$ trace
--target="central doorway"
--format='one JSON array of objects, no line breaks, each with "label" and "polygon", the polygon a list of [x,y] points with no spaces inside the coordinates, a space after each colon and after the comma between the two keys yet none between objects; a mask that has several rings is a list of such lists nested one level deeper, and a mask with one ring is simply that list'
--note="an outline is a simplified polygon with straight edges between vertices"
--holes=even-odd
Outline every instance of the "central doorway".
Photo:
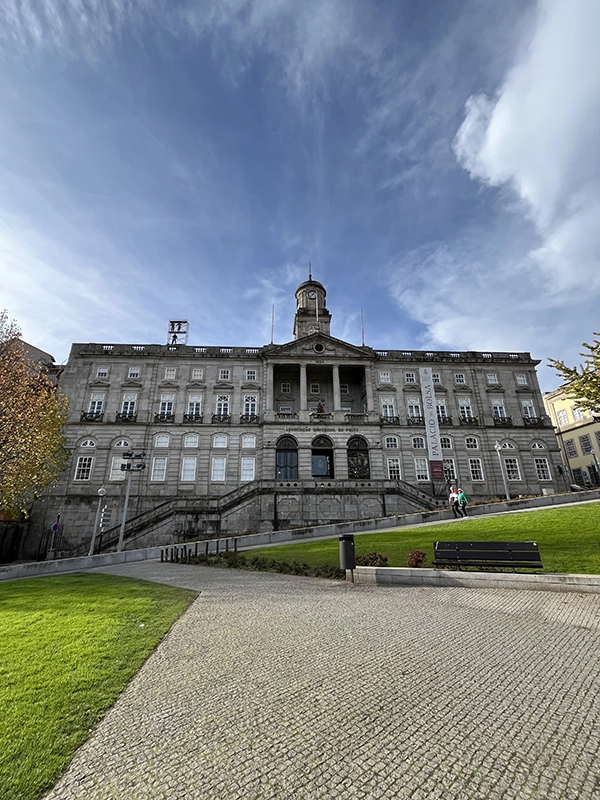
[{"label": "central doorway", "polygon": [[319,436],[313,440],[311,453],[312,457],[312,478],[334,478],[334,468],[333,445],[331,440],[326,436]]}]

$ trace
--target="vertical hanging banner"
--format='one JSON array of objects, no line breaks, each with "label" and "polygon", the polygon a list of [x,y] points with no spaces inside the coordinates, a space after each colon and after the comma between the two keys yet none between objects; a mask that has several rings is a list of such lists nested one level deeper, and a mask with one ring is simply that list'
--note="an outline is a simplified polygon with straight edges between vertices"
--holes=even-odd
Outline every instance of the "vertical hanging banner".
[{"label": "vertical hanging banner", "polygon": [[437,414],[435,398],[435,393],[431,368],[420,368],[419,372],[423,405],[423,412],[431,476],[431,480],[444,480],[443,462]]}]

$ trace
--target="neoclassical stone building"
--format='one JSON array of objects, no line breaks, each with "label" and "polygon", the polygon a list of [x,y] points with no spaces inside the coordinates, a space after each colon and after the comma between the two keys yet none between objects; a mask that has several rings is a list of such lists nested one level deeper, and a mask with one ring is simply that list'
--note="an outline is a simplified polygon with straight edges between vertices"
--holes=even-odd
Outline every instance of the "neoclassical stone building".
[{"label": "neoclassical stone building", "polygon": [[551,421],[545,414],[535,369],[538,362],[527,353],[436,352],[376,349],[351,344],[331,336],[325,288],[312,278],[298,286],[292,342],[254,347],[209,347],[188,345],[187,322],[171,322],[167,345],[74,344],[59,384],[71,403],[66,435],[73,458],[58,487],[34,508],[29,546],[33,550],[59,514],[62,538],[72,545],[89,543],[98,501],[98,489],[104,487],[104,548],[114,543],[123,508],[127,473],[121,470],[124,453],[144,454],[145,469],[131,472],[126,542],[141,544],[196,536],[287,528],[433,508],[446,500],[449,483],[460,484],[472,500],[521,495],[541,494],[559,489],[556,467],[561,460]]}]

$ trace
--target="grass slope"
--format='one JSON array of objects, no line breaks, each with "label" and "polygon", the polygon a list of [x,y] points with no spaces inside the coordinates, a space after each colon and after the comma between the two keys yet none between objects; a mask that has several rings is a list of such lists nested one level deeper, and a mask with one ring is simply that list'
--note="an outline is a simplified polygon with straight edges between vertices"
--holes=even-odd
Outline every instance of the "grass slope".
[{"label": "grass slope", "polygon": [[0,799],[5,800],[33,800],[54,783],[77,749],[88,737],[92,729],[175,621],[195,597],[195,593],[153,583],[99,574],[87,575],[78,574],[0,583],[0,777]]},{"label": "grass slope", "polygon": [[[433,559],[433,542],[437,540],[450,541],[538,541],[545,572],[600,574],[600,502],[582,505],[515,513],[490,517],[472,517],[467,520],[414,528],[403,528],[397,531],[359,535],[355,537],[356,556],[375,551],[388,556],[390,566],[405,566],[408,553],[421,548],[427,555],[426,567]],[[256,552],[262,556],[280,560],[305,562],[312,566],[327,564],[335,565],[339,564],[338,539],[334,539],[257,549]]]}]

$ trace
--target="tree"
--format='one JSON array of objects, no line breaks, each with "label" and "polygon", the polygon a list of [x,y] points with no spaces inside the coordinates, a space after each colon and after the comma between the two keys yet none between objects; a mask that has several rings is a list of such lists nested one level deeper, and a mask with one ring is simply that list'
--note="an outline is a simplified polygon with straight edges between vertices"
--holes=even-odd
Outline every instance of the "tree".
[{"label": "tree", "polygon": [[0,313],[0,513],[13,514],[25,511],[29,502],[43,490],[52,487],[65,467],[68,456],[61,431],[67,417],[67,401],[42,371],[41,367],[28,359],[16,323],[8,320],[7,311]]},{"label": "tree", "polygon": [[580,408],[594,412],[599,412],[600,405],[600,332],[594,332],[594,339],[592,344],[583,342],[582,346],[586,351],[579,354],[585,359],[579,367],[567,367],[563,361],[549,359],[550,364],[565,382],[563,390],[567,397],[576,399]]}]

